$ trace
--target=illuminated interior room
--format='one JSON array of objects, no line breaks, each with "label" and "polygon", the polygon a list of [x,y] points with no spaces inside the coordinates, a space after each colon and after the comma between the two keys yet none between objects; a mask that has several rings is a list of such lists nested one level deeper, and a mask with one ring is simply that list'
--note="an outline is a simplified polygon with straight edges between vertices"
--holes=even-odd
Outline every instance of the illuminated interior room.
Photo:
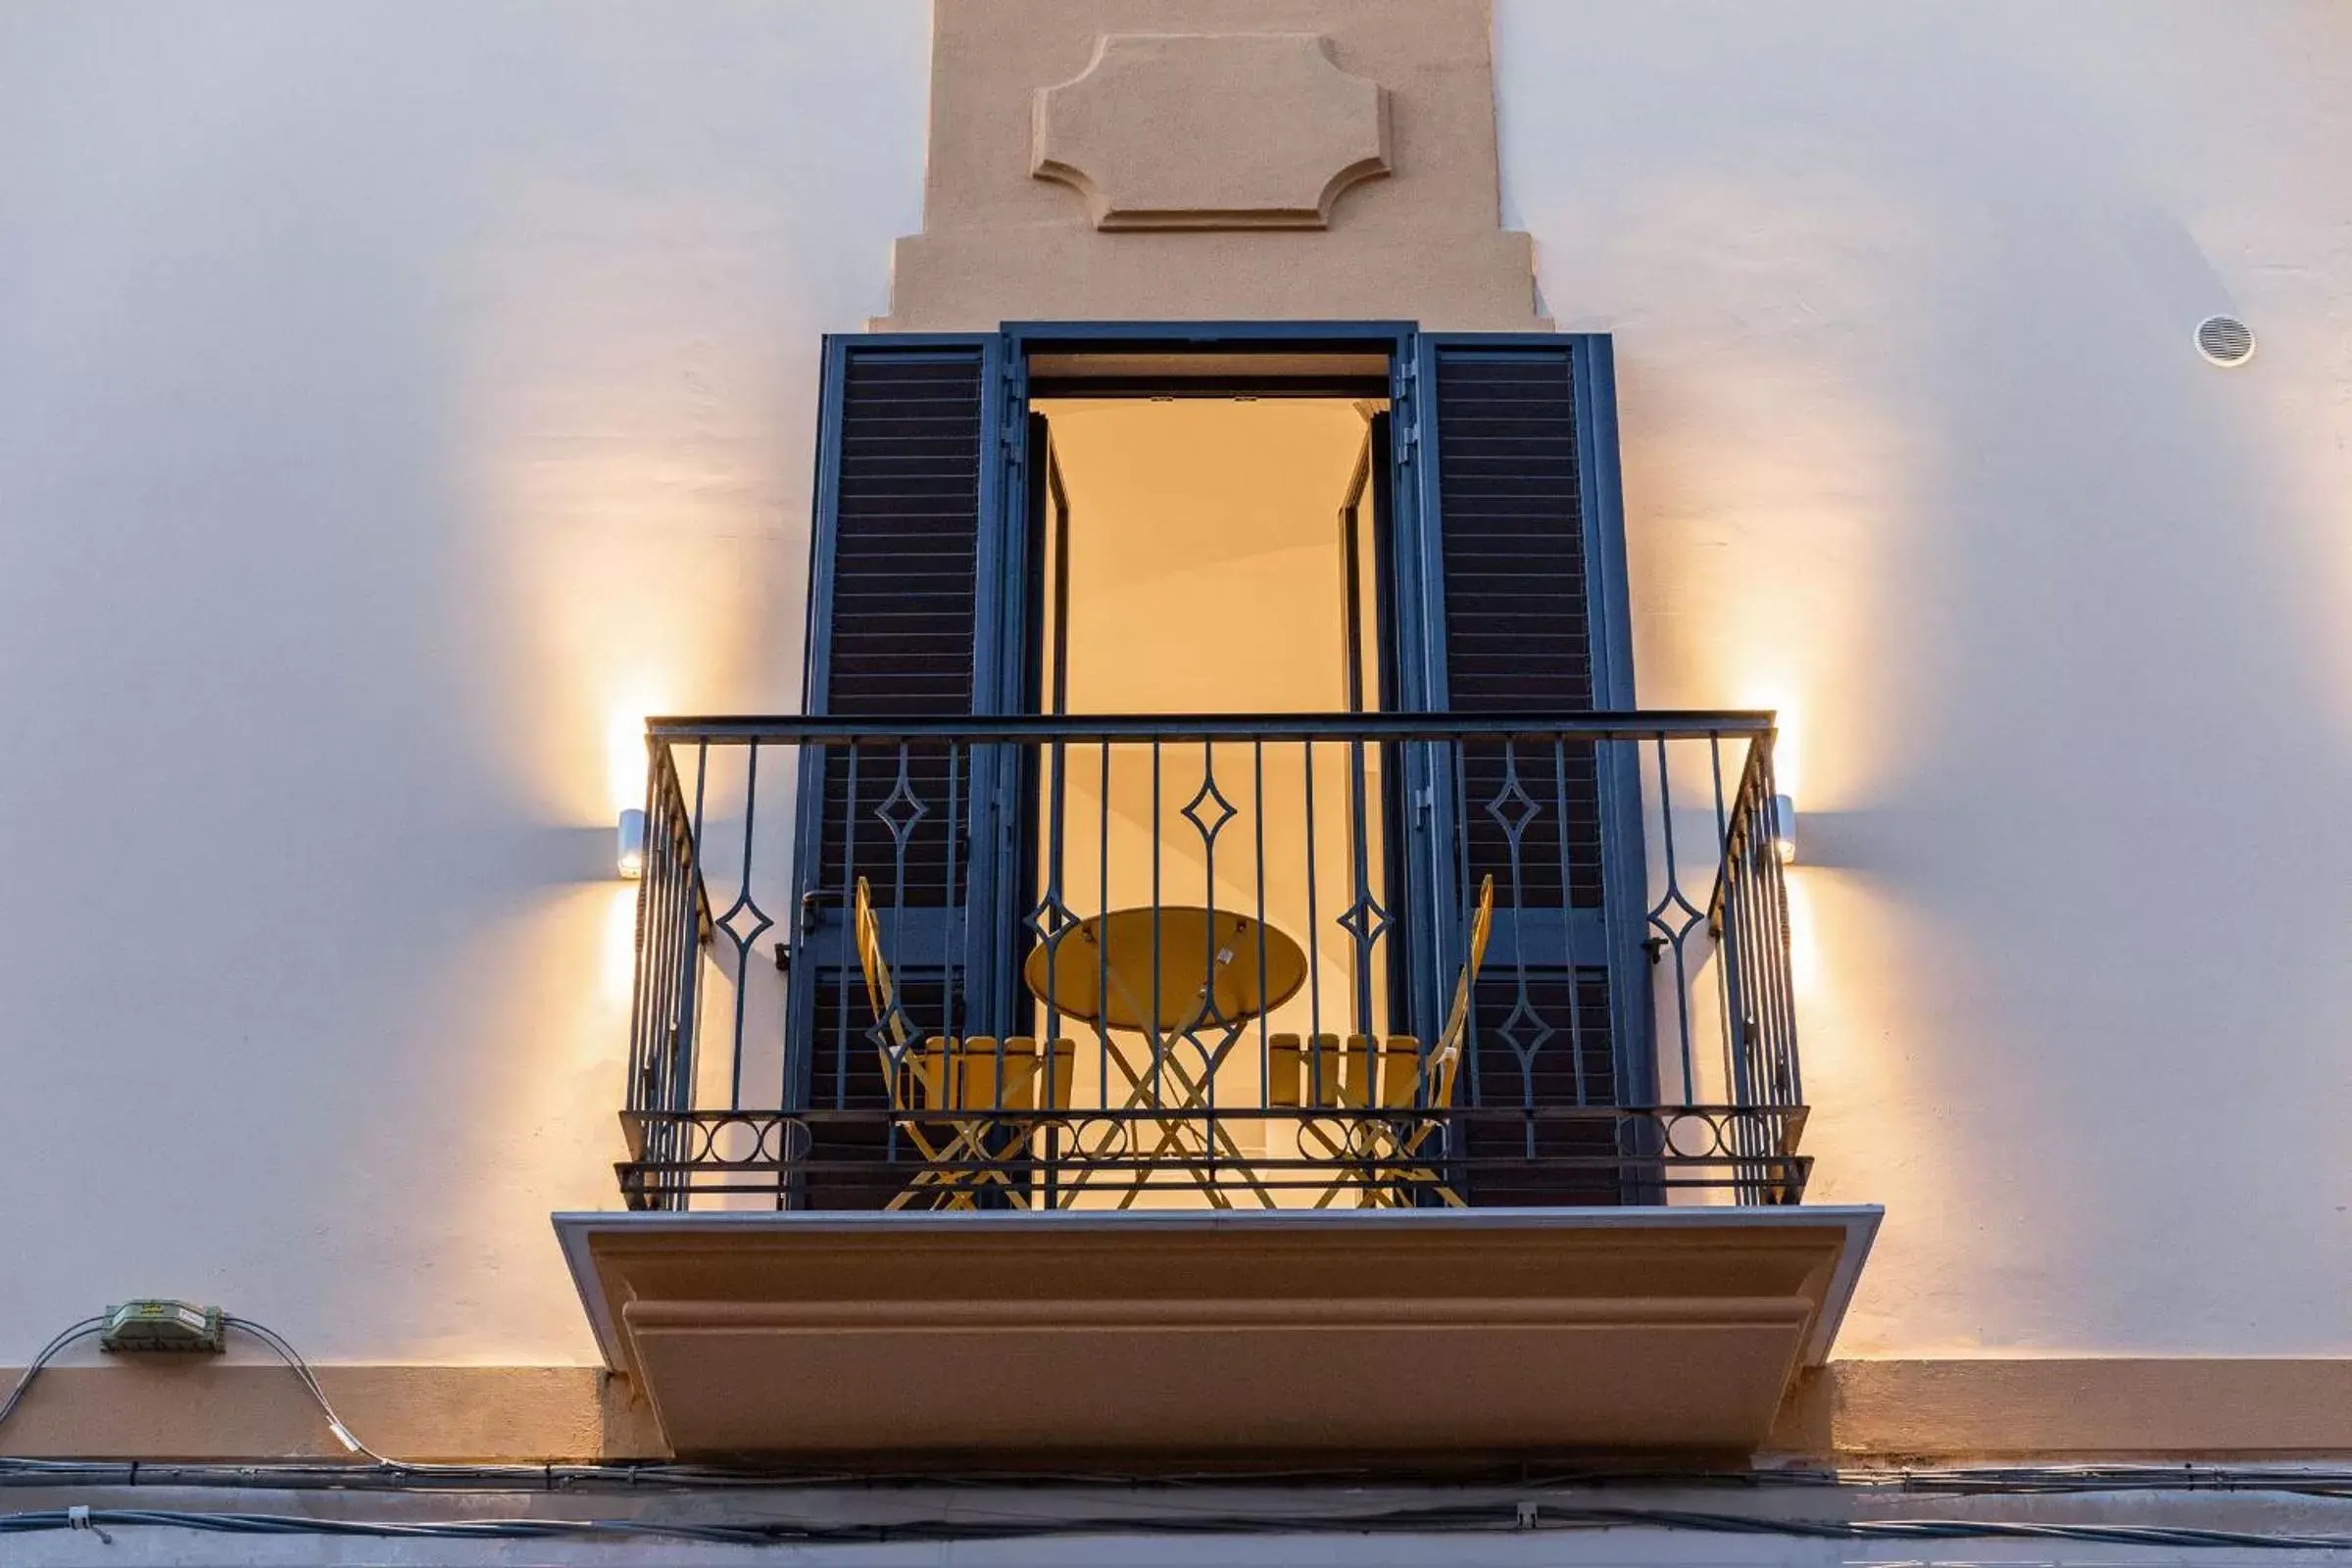
[{"label": "illuminated interior room", "polygon": [[[1166,395],[1038,398],[1031,407],[1048,434],[1048,480],[1039,521],[1040,598],[1035,670],[1040,710],[1056,714],[1329,714],[1381,709],[1382,538],[1372,483],[1387,399],[1329,396]],[[1383,845],[1384,780],[1379,747],[1298,741],[1117,747],[1047,759],[1039,782],[1039,885],[1079,920],[1108,910],[1176,906],[1241,914],[1306,950],[1302,984],[1242,1024],[1246,1049],[1218,1051],[1226,1033],[1211,1026],[1162,1037],[1175,1069],[1194,1074],[1222,1056],[1203,1097],[1217,1108],[1267,1105],[1267,1038],[1376,1032],[1388,1022],[1388,941],[1355,942],[1332,922],[1358,895],[1351,846],[1360,814],[1375,851]],[[1149,1035],[1078,1025],[1073,1102],[1102,1104],[1154,1086]],[[1141,1193],[1079,1194],[1075,1203],[1199,1204],[1204,1194],[1178,1171],[1155,1174]],[[1245,1154],[1282,1153],[1293,1129],[1237,1119],[1231,1130]],[[1375,852],[1360,869],[1372,900],[1386,902],[1387,861]],[[1327,1193],[1283,1193],[1284,1201],[1329,1200]],[[1040,1035],[1055,1027],[1038,1003]]]}]

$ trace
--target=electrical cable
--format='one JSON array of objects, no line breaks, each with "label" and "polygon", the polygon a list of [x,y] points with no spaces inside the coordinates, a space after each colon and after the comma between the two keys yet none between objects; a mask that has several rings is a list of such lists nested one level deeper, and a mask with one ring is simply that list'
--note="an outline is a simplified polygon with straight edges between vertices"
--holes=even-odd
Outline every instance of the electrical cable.
[{"label": "electrical cable", "polygon": [[367,1458],[379,1471],[403,1477],[469,1476],[483,1469],[494,1471],[502,1480],[536,1479],[548,1468],[544,1466],[483,1466],[405,1460],[388,1457],[366,1444],[343,1422],[306,1360],[286,1338],[258,1320],[223,1314],[223,1324],[262,1341],[291,1369],[325,1418],[330,1432],[348,1449]]},{"label": "electrical cable", "polygon": [[[349,1450],[364,1456],[381,1469],[425,1473],[440,1467],[393,1460],[367,1446],[344,1424],[305,1358],[281,1334],[257,1320],[225,1314],[220,1319],[225,1328],[236,1330],[262,1342],[291,1370],[325,1418],[330,1432]],[[106,1319],[102,1313],[79,1321],[61,1331],[34,1355],[0,1407],[0,1423],[7,1422],[43,1367],[68,1346],[103,1331]],[[31,1461],[9,1459],[0,1462],[12,1470],[26,1464],[41,1466],[41,1472],[55,1478],[57,1461]],[[503,1467],[527,1471],[536,1467]],[[462,1471],[479,1468],[460,1465]]]},{"label": "electrical cable", "polygon": [[256,1320],[224,1314],[222,1320],[225,1327],[243,1332],[263,1342],[293,1371],[326,1419],[330,1432],[351,1451],[362,1454],[379,1466],[399,1467],[396,1463],[365,1445],[339,1417],[307,1362],[289,1342],[273,1330]]},{"label": "electrical cable", "polygon": [[1672,1509],[1568,1507],[1519,1503],[1477,1508],[1451,1507],[1378,1510],[1352,1515],[1264,1513],[1208,1515],[1181,1520],[1110,1516],[986,1523],[968,1519],[848,1525],[763,1520],[703,1524],[619,1519],[360,1520],[261,1513],[213,1513],[172,1509],[48,1509],[0,1514],[0,1535],[110,1527],[156,1526],[224,1534],[513,1540],[649,1538],[742,1545],[1006,1540],[1084,1535],[1153,1535],[1495,1533],[1550,1529],[1644,1528],[1828,1541],[2037,1540],[2132,1546],[2310,1550],[2352,1550],[2352,1535],[2277,1535],[2201,1528],[1945,1520],[1788,1520]]},{"label": "electrical cable", "polygon": [[876,1472],[720,1466],[663,1461],[496,1463],[390,1461],[367,1465],[328,1461],[189,1462],[0,1456],[0,1487],[33,1485],[263,1488],[280,1490],[416,1491],[412,1478],[431,1478],[434,1490],[559,1492],[702,1490],[796,1490],[850,1485],[879,1490],[934,1489],[1149,1488],[1169,1493],[1205,1488],[1388,1484],[1538,1491],[1603,1486],[1626,1490],[1684,1488],[1749,1493],[1780,1491],[1919,1494],[1965,1496],[2050,1495],[2147,1491],[2258,1493],[2352,1500],[2352,1470],[2315,1466],[2058,1465],[1941,1469],[1601,1470],[1579,1472],[1401,1472],[1393,1466],[1217,1472],[985,1470]]},{"label": "electrical cable", "polygon": [[0,1401],[0,1424],[4,1424],[17,1407],[42,1368],[67,1347],[82,1339],[101,1332],[106,1318],[101,1314],[81,1320],[59,1332],[30,1360],[4,1401]]}]

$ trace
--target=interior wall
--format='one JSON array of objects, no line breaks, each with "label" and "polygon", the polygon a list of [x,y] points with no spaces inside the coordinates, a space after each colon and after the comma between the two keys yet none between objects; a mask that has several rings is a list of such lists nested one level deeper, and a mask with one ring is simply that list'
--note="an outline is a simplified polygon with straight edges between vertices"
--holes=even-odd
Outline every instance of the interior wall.
[{"label": "interior wall", "polygon": [[1068,710],[1072,712],[1330,712],[1347,707],[1339,511],[1365,441],[1366,419],[1351,400],[1313,398],[1186,399],[1039,399],[1032,407],[1046,416],[1072,508]]},{"label": "interior wall", "polygon": [[[1495,43],[1505,223],[1536,235],[1544,306],[1563,327],[1615,333],[1640,698],[1646,707],[1762,705],[1784,712],[1781,775],[1800,813],[1791,888],[1814,1199],[1884,1202],[1888,1213],[1840,1341],[1840,1354],[2342,1354],[2352,1350],[2352,1143],[2344,1138],[2352,971],[2332,891],[2352,882],[2352,840],[2339,827],[2352,765],[2352,10],[2321,0],[1923,0],[1892,7],[1864,0],[1497,0]],[[2251,366],[2216,369],[2191,345],[2200,318],[2239,314],[2261,344]]]},{"label": "interior wall", "polygon": [[[1351,400],[1296,398],[1040,399],[1069,501],[1066,666],[1068,712],[1333,712],[1347,709],[1346,577],[1339,518],[1366,440],[1366,416]],[[1348,748],[1321,745],[1289,744],[1113,748],[1110,753],[1076,747],[1063,760],[1060,898],[1072,913],[1181,904],[1248,914],[1296,943],[1309,963],[1309,981],[1237,1044],[1216,1076],[1218,1104],[1263,1104],[1261,1032],[1352,1031],[1358,954],[1334,921],[1356,896],[1349,843],[1354,811]],[[1091,1037],[1077,1055],[1075,1102],[1117,1102],[1126,1083]],[[1365,755],[1365,818],[1377,836],[1380,776],[1377,754]],[[1200,1066],[1218,1030],[1177,1047]],[[1137,1058],[1142,1036],[1115,1037],[1110,1047]],[[1040,849],[1046,878],[1055,871],[1050,849]],[[1202,794],[1211,777],[1225,806]],[[1050,628],[1038,653],[1050,662]]]}]

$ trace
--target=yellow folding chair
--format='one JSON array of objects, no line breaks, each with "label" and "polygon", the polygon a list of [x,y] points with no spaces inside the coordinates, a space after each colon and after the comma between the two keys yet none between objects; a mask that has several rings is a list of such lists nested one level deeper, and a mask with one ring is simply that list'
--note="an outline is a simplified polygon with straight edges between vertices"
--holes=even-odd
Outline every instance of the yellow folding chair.
[{"label": "yellow folding chair", "polygon": [[[1397,1035],[1377,1041],[1370,1036],[1319,1034],[1304,1041],[1297,1034],[1274,1035],[1269,1042],[1269,1104],[1276,1106],[1402,1111],[1446,1108],[1451,1104],[1469,1020],[1470,999],[1491,936],[1494,895],[1494,877],[1484,877],[1470,927],[1469,950],[1443,1032],[1425,1055],[1417,1036]],[[1357,1166],[1360,1206],[1403,1205],[1414,1188],[1432,1189],[1449,1205],[1464,1206],[1463,1200],[1422,1161],[1424,1148],[1443,1132],[1442,1120],[1427,1117],[1403,1125],[1397,1117],[1340,1117],[1341,1137],[1335,1142],[1317,1120],[1303,1121],[1302,1128],[1332,1156]],[[1339,1194],[1337,1184],[1316,1201],[1326,1207]]]},{"label": "yellow folding chair", "polygon": [[[992,1157],[985,1135],[999,1118],[975,1113],[1065,1108],[1070,1102],[1075,1043],[1065,1038],[1049,1043],[1043,1061],[1034,1037],[919,1037],[899,1000],[897,984],[882,950],[880,925],[866,878],[858,877],[855,892],[855,934],[869,1002],[881,1036],[878,1047],[882,1071],[900,1125],[925,1162],[925,1168],[887,1206],[895,1210],[927,1196],[936,1207],[974,1208],[977,1190],[986,1182],[1001,1185],[1013,1204],[1027,1207],[1027,1198],[1006,1172],[981,1168]],[[950,1130],[943,1140],[932,1130],[942,1124]]]}]

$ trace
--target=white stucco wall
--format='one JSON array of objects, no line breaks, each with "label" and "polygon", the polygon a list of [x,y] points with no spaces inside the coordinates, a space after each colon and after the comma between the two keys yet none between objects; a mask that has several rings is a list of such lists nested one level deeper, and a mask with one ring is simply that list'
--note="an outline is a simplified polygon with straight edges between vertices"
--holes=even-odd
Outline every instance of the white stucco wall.
[{"label": "white stucco wall", "polygon": [[[2342,1353],[2351,1350],[2352,920],[2341,904],[2352,874],[2352,9],[2263,0],[1496,0],[1505,220],[1536,234],[1544,302],[1563,326],[1616,333],[1641,698],[1649,705],[1782,707],[1804,862],[1793,880],[1816,1199],[1884,1201],[1889,1214],[1840,1346],[1844,1353]],[[2252,366],[2216,370],[2190,345],[2197,320],[2236,312],[2261,339]]]},{"label": "white stucco wall", "polygon": [[[546,1215],[612,1203],[629,893],[609,877],[612,813],[639,788],[628,722],[647,710],[776,710],[796,699],[816,339],[885,309],[890,239],[918,228],[928,18],[919,0],[172,7],[23,0],[0,11],[0,715],[13,744],[0,794],[11,849],[0,882],[0,1364],[109,1298],[159,1291],[226,1301],[327,1358],[503,1361],[593,1358]],[[1618,334],[1641,686],[1649,704],[1784,706],[1803,824],[1798,931],[1817,1197],[1890,1208],[1843,1347],[1853,1352],[2350,1352],[2352,932],[2335,900],[2352,878],[2352,13],[2328,3],[1496,0],[1506,218],[1537,234],[1545,304],[1563,324]],[[2187,347],[2194,321],[2237,310],[2263,338],[2252,368],[2215,371]]]},{"label": "white stucco wall", "polygon": [[549,1211],[612,1201],[631,890],[611,877],[614,810],[642,793],[642,746],[612,732],[648,710],[780,710],[797,701],[818,338],[886,309],[890,241],[919,227],[930,18],[922,3],[531,3],[122,5],[58,0],[0,9],[0,729],[12,737],[0,802],[15,847],[0,877],[0,1364],[19,1362],[54,1328],[129,1293],[187,1294],[273,1323],[320,1357],[482,1361],[593,1360],[593,1345],[548,1228]]}]

